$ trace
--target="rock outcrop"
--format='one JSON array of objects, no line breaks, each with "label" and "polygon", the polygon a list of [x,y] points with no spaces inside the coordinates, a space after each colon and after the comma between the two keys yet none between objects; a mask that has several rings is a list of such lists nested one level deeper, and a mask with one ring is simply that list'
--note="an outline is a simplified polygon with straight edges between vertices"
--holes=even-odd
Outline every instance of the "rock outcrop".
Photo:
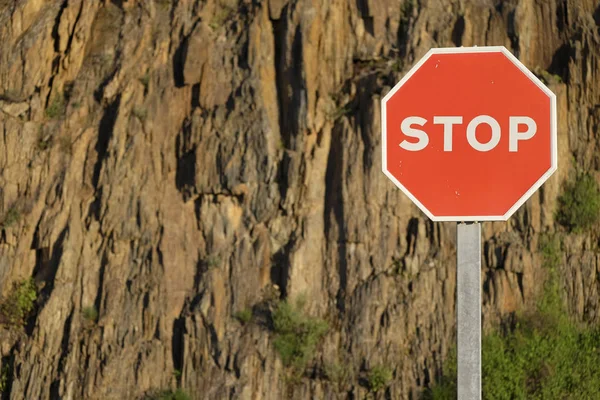
[{"label": "rock outcrop", "polygon": [[[414,399],[435,380],[455,337],[455,224],[430,222],[380,171],[380,99],[431,46],[504,45],[535,72],[544,75],[559,101],[559,171],[506,223],[484,223],[484,324],[487,330],[512,313],[533,305],[544,277],[538,246],[540,234],[558,229],[554,217],[562,183],[579,168],[597,173],[600,163],[600,7],[595,0],[402,0],[313,1],[303,0],[1,0],[0,11],[0,214],[5,222],[0,240],[0,292],[6,297],[14,283],[32,276],[40,290],[34,311],[22,329],[5,325],[0,331],[1,362],[10,375],[3,399],[137,399],[154,389],[182,387],[195,399],[366,398],[365,374],[376,365],[386,365],[394,372],[390,386],[376,394],[377,398]],[[306,297],[306,313],[328,320],[330,328],[305,373],[293,382],[275,350],[264,305],[280,294],[284,298]],[[600,321],[598,234],[582,233],[567,236],[561,261],[561,286],[573,317],[593,324]],[[243,325],[232,316],[238,311],[255,308],[256,321]],[[345,379],[332,380],[323,370],[336,363],[345,366]],[[98,310],[97,321],[84,317],[86,307]]]}]

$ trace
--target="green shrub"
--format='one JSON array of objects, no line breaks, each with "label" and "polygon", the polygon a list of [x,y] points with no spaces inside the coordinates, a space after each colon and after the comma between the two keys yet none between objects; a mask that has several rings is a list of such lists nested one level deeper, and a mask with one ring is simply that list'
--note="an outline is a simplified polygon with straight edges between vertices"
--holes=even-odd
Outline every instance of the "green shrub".
[{"label": "green shrub", "polygon": [[142,122],[146,120],[148,114],[146,108],[137,106],[133,108],[132,113],[132,114]]},{"label": "green shrub", "polygon": [[574,182],[567,183],[562,194],[558,199],[559,205],[556,217],[558,222],[571,231],[576,232],[580,232],[588,229],[600,221],[600,190],[594,177],[588,174],[580,174]]},{"label": "green shrub", "polygon": [[221,258],[217,255],[209,255],[204,261],[204,263],[208,269],[218,268],[221,263]]},{"label": "green shrub", "polygon": [[211,20],[208,25],[213,31],[218,29],[222,27],[225,23],[232,15],[234,11],[233,8],[227,5],[222,5],[222,7],[218,8],[215,12]]},{"label": "green shrub", "polygon": [[172,0],[156,0],[157,5],[161,7],[162,9],[167,10],[168,10],[170,5],[171,5]]},{"label": "green shrub", "polygon": [[63,95],[56,95],[52,100],[46,109],[46,116],[51,119],[57,118],[63,115],[65,111],[66,106],[65,99]]},{"label": "green shrub", "polygon": [[539,243],[539,249],[542,256],[543,262],[543,266],[549,269],[555,269],[559,265],[561,258],[561,241],[559,235],[555,234],[545,234],[541,235]]},{"label": "green shrub", "polygon": [[457,360],[456,347],[453,347],[449,352],[444,367],[444,375],[439,378],[437,383],[423,393],[421,400],[457,400],[457,394],[456,380],[457,374]]},{"label": "green shrub", "polygon": [[94,322],[97,322],[99,315],[99,314],[95,306],[87,306],[89,307],[84,307],[82,311],[83,316],[86,320]]},{"label": "green shrub", "polygon": [[37,289],[33,280],[31,278],[19,283],[15,283],[11,292],[8,297],[4,300],[0,306],[0,311],[8,320],[12,325],[19,325],[23,324],[25,320],[34,307],[35,302],[37,298]]},{"label": "green shrub", "polygon": [[164,390],[154,391],[150,393],[146,394],[144,400],[191,400],[191,397],[185,391],[181,389],[174,390],[176,391],[170,390]]},{"label": "green shrub", "polygon": [[4,364],[0,372],[0,395],[5,393],[5,391],[7,391],[9,387],[9,383],[11,372],[10,367],[8,364]]},{"label": "green shrub", "polygon": [[13,206],[8,209],[3,218],[1,225],[4,228],[8,228],[19,222],[21,218],[21,214],[18,209],[18,208]]},{"label": "green shrub", "polygon": [[241,322],[241,323],[246,324],[251,321],[251,320],[253,316],[252,310],[248,308],[244,309],[244,310],[237,312],[234,314],[234,318],[235,318]]},{"label": "green shrub", "polygon": [[329,113],[329,118],[333,121],[334,121],[346,115],[348,115],[352,112],[352,108],[350,104],[346,104],[342,106],[339,106]]},{"label": "green shrub", "polygon": [[53,144],[53,136],[44,132],[44,127],[40,125],[38,133],[36,146],[38,151],[42,152],[47,150],[51,148]]},{"label": "green shrub", "polygon": [[546,84],[564,83],[560,75],[554,74],[551,73],[545,70],[540,67],[538,67],[534,69],[534,71],[535,75],[542,81]]},{"label": "green shrub", "polygon": [[370,370],[367,376],[368,387],[371,391],[376,392],[388,386],[393,377],[391,369],[387,367],[383,366],[376,366]]},{"label": "green shrub", "polygon": [[141,77],[139,78],[139,82],[143,85],[145,90],[148,90],[150,79],[150,75],[148,72]]},{"label": "green shrub", "polygon": [[[483,399],[490,400],[531,399],[600,399],[600,329],[577,328],[573,325],[559,325],[556,330],[553,325],[525,324],[506,335],[492,333],[484,338],[482,351]],[[425,393],[424,399],[439,400],[447,400],[456,399],[456,369],[446,372],[440,383]],[[448,364],[457,362],[455,358],[448,360]]]},{"label": "green shrub", "polygon": [[[560,243],[555,236],[539,244],[544,257],[544,265],[548,272],[548,277],[544,287],[544,292],[535,313],[525,314],[519,317],[513,329],[506,333],[492,332],[484,337],[482,343],[482,395],[485,400],[535,399],[600,399],[600,328],[580,326],[569,319],[563,307],[559,290],[558,275],[555,267],[556,255],[560,248]],[[443,377],[439,380],[438,384],[427,391],[422,398],[432,400],[445,400],[456,399],[456,357],[453,355],[448,358]]]},{"label": "green shrub", "polygon": [[555,323],[559,321],[568,323],[566,314],[564,310],[560,293],[558,270],[561,260],[561,242],[559,234],[542,235],[540,239],[539,247],[542,257],[543,266],[547,274],[547,278],[544,284],[542,297],[538,303],[538,313],[534,315],[530,315],[530,320],[545,320],[546,323],[550,323],[549,319],[553,319]]},{"label": "green shrub", "polygon": [[297,371],[303,370],[308,362],[313,358],[316,347],[320,339],[324,336],[328,329],[328,324],[323,320],[306,316],[303,312],[303,301],[299,299],[294,306],[286,301],[279,302],[272,316],[273,320],[273,325],[276,336],[274,343],[275,348],[279,354],[285,366],[290,366]]},{"label": "green shrub", "polygon": [[348,364],[337,362],[332,363],[328,363],[324,365],[324,372],[327,379],[333,383],[337,385],[338,392],[339,391],[343,390],[343,386],[352,380],[352,372]]}]

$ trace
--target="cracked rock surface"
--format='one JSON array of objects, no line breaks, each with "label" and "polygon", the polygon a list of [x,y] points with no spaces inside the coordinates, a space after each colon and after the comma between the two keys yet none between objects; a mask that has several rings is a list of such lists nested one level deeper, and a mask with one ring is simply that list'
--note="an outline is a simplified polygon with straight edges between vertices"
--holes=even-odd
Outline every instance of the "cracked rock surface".
[{"label": "cracked rock surface", "polygon": [[[310,1],[306,0],[0,0],[0,216],[17,215],[13,223],[3,225],[0,237],[0,296],[5,299],[14,283],[33,276],[39,291],[34,311],[21,330],[0,321],[1,364],[11,369],[8,399],[137,399],[154,389],[182,387],[195,399],[365,399],[364,372],[378,365],[390,366],[394,379],[375,398],[414,399],[435,380],[455,339],[455,224],[430,222],[381,172],[380,99],[430,47],[505,45],[530,69],[546,76],[558,99],[559,171],[506,223],[483,224],[484,327],[488,329],[513,313],[534,306],[544,275],[538,248],[541,233],[558,229],[554,215],[563,183],[578,170],[600,170],[600,6],[596,0],[355,0]],[[306,297],[306,313],[328,320],[330,328],[304,373],[293,385],[273,345],[273,335],[259,306],[278,292],[285,298]],[[560,264],[561,285],[569,311],[579,321],[600,323],[600,264],[597,234],[583,233],[566,237]],[[336,383],[323,374],[326,365],[344,364],[350,378]],[[255,309],[257,321],[242,325],[233,315],[242,310]],[[97,322],[85,319],[83,309],[97,308]]]}]

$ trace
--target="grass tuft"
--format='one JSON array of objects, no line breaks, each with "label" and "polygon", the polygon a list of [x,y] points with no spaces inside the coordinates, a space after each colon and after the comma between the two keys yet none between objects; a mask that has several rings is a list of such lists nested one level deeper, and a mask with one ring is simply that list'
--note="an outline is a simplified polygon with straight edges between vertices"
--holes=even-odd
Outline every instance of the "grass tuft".
[{"label": "grass tuft", "polygon": [[393,377],[392,370],[385,366],[376,366],[370,370],[367,376],[367,380],[369,388],[372,392],[377,392],[382,389],[388,386],[391,381]]},{"label": "grass tuft", "polygon": [[98,320],[99,314],[95,306],[88,306],[83,308],[82,313],[84,318],[89,321],[96,323]]},{"label": "grass tuft", "polygon": [[277,306],[272,316],[274,329],[276,336],[274,343],[275,348],[279,354],[284,365],[292,368],[298,372],[303,371],[309,361],[313,358],[316,347],[319,342],[328,330],[328,325],[324,320],[307,316],[303,314],[304,301],[301,297],[293,304],[287,301],[280,301]]},{"label": "grass tuft", "polygon": [[242,324],[246,324],[250,322],[252,320],[253,314],[252,310],[248,308],[247,307],[246,309],[239,311],[234,314],[234,318],[241,322]]},{"label": "grass tuft", "polygon": [[45,111],[46,115],[49,119],[55,119],[60,117],[64,115],[66,107],[66,103],[64,95],[55,95],[48,106]]},{"label": "grass tuft", "polygon": [[23,324],[33,309],[37,298],[37,288],[32,278],[30,278],[14,284],[12,290],[6,299],[4,299],[0,305],[0,313],[13,325],[17,326]]},{"label": "grass tuft", "polygon": [[144,398],[144,400],[191,400],[191,396],[186,392],[182,389],[178,389],[174,391],[172,390],[161,390],[153,391],[147,394]]},{"label": "grass tuft", "polygon": [[589,229],[600,221],[600,189],[594,177],[589,174],[585,173],[579,175],[574,181],[566,184],[562,195],[558,198],[559,205],[556,217],[558,222],[572,232],[579,233]]}]

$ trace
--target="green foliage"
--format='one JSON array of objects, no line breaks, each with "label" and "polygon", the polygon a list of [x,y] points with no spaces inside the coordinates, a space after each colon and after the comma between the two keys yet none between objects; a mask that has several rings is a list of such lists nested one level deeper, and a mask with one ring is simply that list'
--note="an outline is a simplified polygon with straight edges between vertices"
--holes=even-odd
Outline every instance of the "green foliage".
[{"label": "green foliage", "polygon": [[[483,399],[490,400],[537,399],[600,399],[600,328],[581,326],[570,321],[562,305],[559,291],[557,267],[560,254],[560,239],[556,236],[547,236],[539,243],[548,277],[544,287],[544,293],[538,305],[537,312],[520,316],[512,330],[504,334],[493,332],[484,337],[482,344]],[[456,357],[453,355],[448,358],[444,375],[437,385],[424,394],[424,399],[435,400],[445,400],[456,399]]]},{"label": "green foliage", "polygon": [[204,261],[204,263],[208,269],[210,269],[217,268],[221,263],[221,258],[217,255],[209,255]]},{"label": "green foliage", "polygon": [[538,304],[538,313],[535,315],[530,315],[530,321],[541,320],[549,323],[551,319],[556,322],[561,321],[564,323],[568,323],[566,314],[562,304],[560,293],[558,270],[561,259],[561,243],[560,236],[556,234],[547,234],[540,237],[539,248],[542,256],[543,266],[547,273],[547,277],[544,286],[543,295]]},{"label": "green foliage", "polygon": [[376,366],[368,372],[367,378],[368,386],[371,391],[376,392],[388,386],[393,377],[391,369],[385,366]]},{"label": "green foliage", "polygon": [[141,121],[145,121],[147,117],[147,111],[145,108],[136,106],[136,107],[133,108],[132,113],[133,115]]},{"label": "green foliage", "polygon": [[17,207],[12,206],[8,209],[3,218],[1,225],[4,228],[8,228],[19,222],[21,218],[21,214]]},{"label": "green foliage", "polygon": [[547,323],[542,325],[528,321],[516,330],[505,337],[495,334],[489,336],[483,350],[486,360],[483,371],[484,375],[483,389],[486,399],[585,399],[600,398],[600,331],[587,328],[579,328],[561,319],[557,325]]},{"label": "green foliage", "polygon": [[313,358],[316,347],[320,339],[324,336],[328,329],[328,324],[324,321],[318,318],[314,318],[304,315],[303,310],[304,303],[303,299],[299,299],[296,304],[292,304],[287,301],[283,301],[279,302],[272,316],[274,330],[276,334],[274,345],[280,356],[284,365],[292,367],[295,371],[302,371],[308,362]]},{"label": "green foliage", "polygon": [[150,75],[151,74],[147,73],[146,74],[139,78],[140,83],[143,85],[145,90],[148,90],[150,79]]},{"label": "green foliage", "polygon": [[31,278],[19,283],[15,283],[11,292],[8,297],[4,300],[0,306],[0,311],[8,320],[12,325],[19,325],[23,324],[26,318],[33,309],[37,296],[37,289],[33,280]]},{"label": "green foliage", "polygon": [[174,391],[172,390],[164,390],[154,391],[150,393],[145,396],[144,400],[191,400],[191,397],[182,389],[178,389]]},{"label": "green foliage", "polygon": [[90,61],[93,66],[101,70],[106,70],[112,67],[114,63],[114,53],[101,53],[99,54],[93,54],[88,57]]},{"label": "green foliage", "polygon": [[40,125],[39,128],[37,139],[37,149],[40,151],[45,151],[51,147],[53,143],[53,138],[51,134],[45,134],[44,129],[44,127]]},{"label": "green foliage", "polygon": [[457,394],[456,380],[457,374],[457,357],[456,348],[452,348],[448,354],[444,368],[444,375],[439,379],[438,383],[424,392],[422,396],[422,400],[457,400]]},{"label": "green foliage", "polygon": [[51,138],[49,139],[40,139],[37,146],[39,151],[44,151],[50,148],[52,144],[52,142]]},{"label": "green foliage", "polygon": [[248,308],[245,309],[240,311],[234,314],[234,318],[235,318],[241,322],[241,323],[246,324],[252,320],[253,314],[252,310]]},{"label": "green foliage", "polygon": [[64,95],[56,95],[52,100],[46,109],[46,116],[51,119],[59,118],[64,115],[66,107],[66,103]]},{"label": "green foliage", "polygon": [[329,114],[329,118],[334,121],[342,117],[351,113],[352,112],[352,108],[350,104],[346,104],[342,106],[340,106],[335,109]]},{"label": "green foliage", "polygon": [[559,235],[555,234],[545,234],[541,235],[539,243],[539,249],[541,253],[543,260],[543,266],[548,269],[552,270],[558,267],[561,259],[561,241]]},{"label": "green foliage", "polygon": [[588,229],[597,224],[600,219],[600,190],[594,177],[586,173],[578,176],[574,182],[567,183],[562,194],[559,198],[559,206],[556,217],[558,222],[574,233],[580,232]]},{"label": "green foliage", "polygon": [[9,381],[11,373],[10,366],[6,364],[4,364],[0,372],[0,394],[4,394],[7,390],[9,387]]},{"label": "green foliage", "polygon": [[352,380],[352,372],[348,365],[343,363],[337,362],[332,363],[324,364],[324,371],[326,378],[337,385],[338,391],[343,390],[343,386]]},{"label": "green foliage", "polygon": [[155,0],[157,5],[163,9],[166,10],[170,7],[172,0]]},{"label": "green foliage", "polygon": [[534,72],[538,77],[542,81],[547,84],[551,84],[562,83],[562,79],[559,75],[555,74],[553,74],[545,70],[540,67],[534,69]]},{"label": "green foliage", "polygon": [[94,323],[98,321],[99,314],[95,306],[88,306],[83,308],[82,312],[83,316],[86,320],[94,322]]},{"label": "green foliage", "polygon": [[218,29],[222,27],[229,18],[230,18],[234,11],[232,7],[227,5],[223,5],[216,10],[211,20],[208,25],[213,31]]}]

